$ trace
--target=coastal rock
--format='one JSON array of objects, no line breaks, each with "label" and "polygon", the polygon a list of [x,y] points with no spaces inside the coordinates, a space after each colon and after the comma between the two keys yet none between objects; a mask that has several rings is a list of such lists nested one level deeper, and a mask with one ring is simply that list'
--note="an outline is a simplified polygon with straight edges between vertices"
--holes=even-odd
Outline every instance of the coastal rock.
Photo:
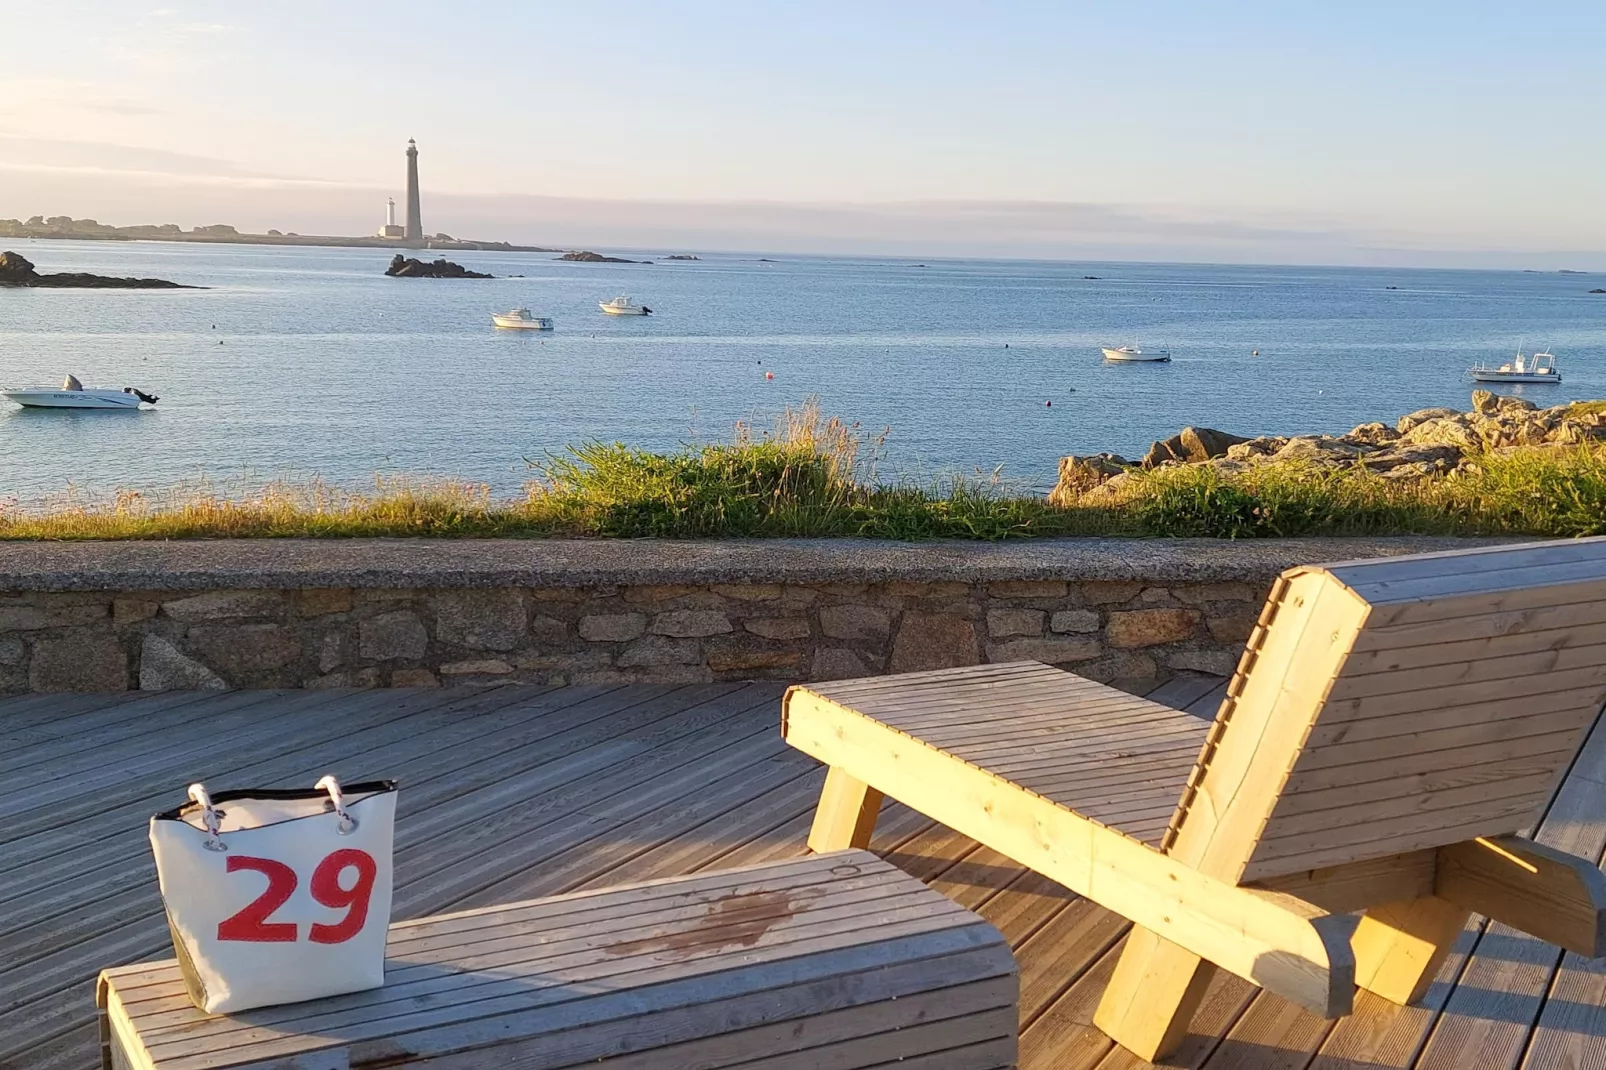
[{"label": "coastal rock", "polygon": [[1407,433],[1417,426],[1430,420],[1458,417],[1462,414],[1456,410],[1442,407],[1435,407],[1416,411],[1402,417],[1397,421],[1396,430],[1403,435]]},{"label": "coastal rock", "polygon": [[416,258],[408,258],[398,253],[393,258],[385,273],[388,276],[402,278],[457,278],[490,279],[493,275],[471,271],[443,258],[427,263]]},{"label": "coastal rock", "polygon": [[1363,448],[1338,438],[1319,436],[1300,436],[1289,439],[1284,446],[1273,455],[1273,459],[1280,462],[1297,461],[1320,463],[1344,463],[1352,461],[1367,451]]},{"label": "coastal rock", "polygon": [[86,273],[39,274],[32,263],[18,253],[7,251],[0,253],[0,286],[42,288],[162,289],[183,288],[206,288],[185,285],[159,279],[103,276]]},{"label": "coastal rock", "polygon": [[[621,258],[605,256],[591,251],[570,251],[554,259],[562,261],[596,263],[647,264],[651,261],[637,261]],[[667,259],[686,259],[684,258],[668,257]]]},{"label": "coastal rock", "polygon": [[1088,491],[1125,471],[1129,463],[1119,455],[1110,452],[1086,456],[1072,455],[1060,458],[1058,482],[1050,495],[1050,502],[1056,504],[1069,504]]},{"label": "coastal rock", "polygon": [[1478,389],[1472,392],[1471,398],[1474,411],[1484,415],[1492,415],[1509,412],[1533,412],[1538,408],[1535,404],[1522,398],[1496,394],[1487,390]]},{"label": "coastal rock", "polygon": [[1226,457],[1231,460],[1251,462],[1273,456],[1286,445],[1289,439],[1283,436],[1266,436],[1247,440],[1229,447]]},{"label": "coastal rock", "polygon": [[663,257],[662,259],[670,261],[699,261],[701,258],[695,255],[679,254],[671,254]]},{"label": "coastal rock", "polygon": [[1586,292],[1590,294],[1606,294],[1606,288],[1594,288]]},{"label": "coastal rock", "polygon": [[1387,445],[1400,439],[1400,432],[1382,422],[1372,422],[1359,425],[1341,437],[1343,441],[1360,445],[1378,446]]},{"label": "coastal rock", "polygon": [[1449,417],[1429,419],[1412,427],[1403,434],[1401,443],[1412,445],[1449,445],[1465,451],[1477,451],[1483,447],[1482,436],[1474,430],[1464,414],[1456,413]]},{"label": "coastal rock", "polygon": [[1144,469],[1151,469],[1167,462],[1188,463],[1198,463],[1226,455],[1232,446],[1248,441],[1246,438],[1209,428],[1198,428],[1190,426],[1168,439],[1155,442],[1141,462]]},{"label": "coastal rock", "polygon": [[1405,444],[1393,449],[1372,454],[1362,459],[1360,465],[1375,472],[1391,472],[1408,466],[1412,472],[1423,473],[1448,471],[1456,467],[1462,459],[1462,452],[1454,445],[1434,444]]}]

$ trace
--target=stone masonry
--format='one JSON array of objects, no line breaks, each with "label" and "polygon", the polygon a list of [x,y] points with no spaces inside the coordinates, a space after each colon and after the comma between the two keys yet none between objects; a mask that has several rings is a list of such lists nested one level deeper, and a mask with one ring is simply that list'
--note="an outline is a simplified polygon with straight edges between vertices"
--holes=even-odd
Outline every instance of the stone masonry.
[{"label": "stone masonry", "polygon": [[[0,693],[238,688],[412,687],[503,682],[558,684],[683,683],[754,679],[811,681],[1031,658],[1130,689],[1150,686],[1180,672],[1231,673],[1274,575],[1306,554],[1307,561],[1442,548],[1428,540],[1333,545],[1134,542],[1004,548],[799,541],[731,545],[729,555],[762,564],[722,565],[717,546],[666,543],[450,545],[420,542],[324,543],[305,564],[295,543],[239,544],[238,559],[219,546],[0,546]],[[686,582],[607,582],[606,563],[615,556],[641,575]],[[555,557],[556,565],[509,574],[521,555]],[[189,555],[190,572],[150,567]],[[934,559],[951,579],[930,579]],[[399,584],[404,570],[419,578],[416,587]]]}]

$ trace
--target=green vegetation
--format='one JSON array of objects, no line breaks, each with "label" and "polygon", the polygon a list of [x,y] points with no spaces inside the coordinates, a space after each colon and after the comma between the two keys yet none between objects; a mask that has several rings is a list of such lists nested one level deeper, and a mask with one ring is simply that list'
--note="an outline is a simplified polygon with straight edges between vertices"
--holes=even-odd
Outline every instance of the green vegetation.
[{"label": "green vegetation", "polygon": [[769,433],[740,426],[734,442],[664,454],[593,442],[531,464],[533,477],[522,498],[498,501],[483,484],[381,481],[367,494],[322,485],[275,486],[247,498],[230,498],[201,487],[156,498],[125,491],[108,502],[59,501],[37,510],[0,507],[0,539],[158,539],[248,537],[748,537],[825,536],[986,539],[1086,535],[1242,538],[1320,535],[1518,534],[1566,537],[1606,533],[1606,452],[1585,447],[1522,449],[1484,455],[1455,473],[1430,480],[1393,480],[1358,469],[1334,471],[1296,463],[1271,463],[1229,476],[1207,466],[1174,467],[1134,476],[1115,494],[1096,492],[1065,508],[1009,492],[998,479],[954,479],[940,486],[887,485],[875,477],[874,458],[860,456],[866,441],[857,428],[824,418],[813,405],[785,413]]}]

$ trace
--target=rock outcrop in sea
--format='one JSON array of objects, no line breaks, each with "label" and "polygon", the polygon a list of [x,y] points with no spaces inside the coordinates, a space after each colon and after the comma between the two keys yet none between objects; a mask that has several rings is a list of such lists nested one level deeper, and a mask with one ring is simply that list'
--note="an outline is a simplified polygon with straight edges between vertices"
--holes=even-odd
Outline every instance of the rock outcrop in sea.
[{"label": "rock outcrop in sea", "polygon": [[1049,499],[1057,504],[1118,499],[1138,471],[1187,465],[1204,465],[1228,475],[1268,463],[1301,462],[1320,469],[1362,468],[1386,479],[1411,480],[1445,475],[1472,463],[1479,454],[1528,447],[1568,447],[1606,440],[1606,404],[1572,403],[1542,409],[1522,398],[1474,390],[1470,412],[1446,408],[1423,409],[1400,418],[1393,426],[1380,422],[1365,423],[1340,436],[1314,435],[1244,437],[1209,428],[1187,427],[1173,437],[1155,442],[1140,461],[1131,461],[1112,453],[1066,456],[1060,460],[1058,482]]},{"label": "rock outcrop in sea", "polygon": [[650,264],[652,261],[637,261],[621,258],[605,256],[591,251],[570,251],[554,259],[562,261],[597,263]]},{"label": "rock outcrop in sea", "polygon": [[103,276],[87,273],[67,273],[41,274],[36,271],[35,265],[15,251],[0,252],[0,286],[43,288],[161,289],[186,288],[202,288],[159,279]]},{"label": "rock outcrop in sea", "polygon": [[389,276],[403,278],[453,278],[490,279],[496,276],[466,269],[460,265],[442,258],[427,263],[416,258],[405,257],[396,253],[385,273]]}]

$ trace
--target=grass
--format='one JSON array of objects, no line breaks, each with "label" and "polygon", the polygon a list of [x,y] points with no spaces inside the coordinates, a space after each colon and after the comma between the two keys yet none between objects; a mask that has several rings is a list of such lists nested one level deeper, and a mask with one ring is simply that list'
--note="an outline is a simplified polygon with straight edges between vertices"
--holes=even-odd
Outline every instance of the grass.
[{"label": "grass", "polygon": [[531,463],[532,477],[522,497],[499,500],[481,483],[382,480],[366,493],[321,484],[274,485],[254,495],[231,497],[201,485],[154,497],[124,491],[108,501],[87,502],[71,495],[32,510],[0,502],[0,539],[35,540],[320,537],[671,537],[684,538],[826,536],[898,539],[999,539],[1083,535],[1239,538],[1394,534],[1579,536],[1606,533],[1606,452],[1584,448],[1523,450],[1484,456],[1453,476],[1414,482],[1392,481],[1361,470],[1330,471],[1299,464],[1270,464],[1229,476],[1205,467],[1174,468],[1139,475],[1114,500],[1095,496],[1065,508],[1009,491],[999,479],[953,479],[937,487],[883,483],[874,475],[882,438],[866,438],[858,427],[822,417],[816,405],[786,411],[766,432],[739,425],[734,441],[661,454],[615,444],[587,443]]}]

